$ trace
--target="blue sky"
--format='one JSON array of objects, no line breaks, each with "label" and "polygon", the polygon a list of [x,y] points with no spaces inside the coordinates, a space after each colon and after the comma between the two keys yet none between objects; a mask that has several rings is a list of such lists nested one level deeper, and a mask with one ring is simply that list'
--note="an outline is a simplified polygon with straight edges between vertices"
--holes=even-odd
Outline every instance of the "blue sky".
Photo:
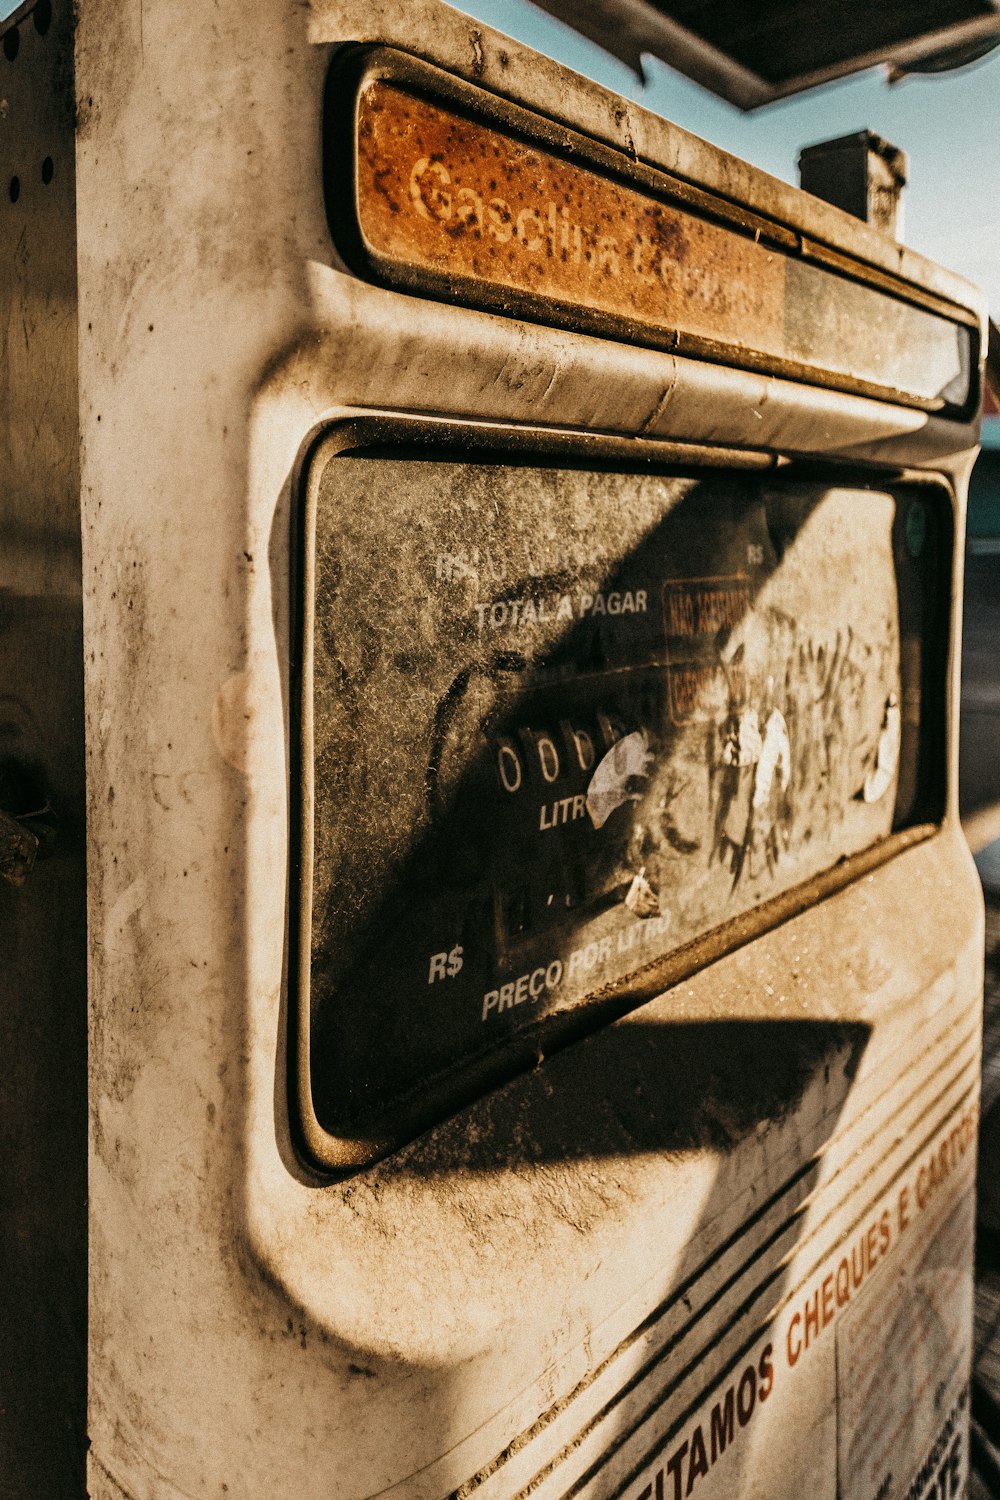
[{"label": "blue sky", "polygon": [[1000,313],[1000,51],[980,63],[946,76],[910,79],[890,87],[882,68],[745,115],[657,61],[649,58],[646,87],[622,64],[524,0],[459,0],[457,8],[543,52],[789,182],[797,182],[797,157],[801,146],[868,127],[908,152],[911,176],[905,195],[905,242],[985,288],[995,317]]}]

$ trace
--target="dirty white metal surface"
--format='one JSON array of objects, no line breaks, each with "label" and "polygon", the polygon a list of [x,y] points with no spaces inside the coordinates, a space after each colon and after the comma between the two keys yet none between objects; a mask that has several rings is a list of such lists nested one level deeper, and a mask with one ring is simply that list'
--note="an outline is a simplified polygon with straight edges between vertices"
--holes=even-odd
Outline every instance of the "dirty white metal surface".
[{"label": "dirty white metal surface", "polygon": [[[93,1500],[194,1497],[545,1496],[904,1496],[930,1455],[961,1468],[972,1246],[968,1234],[982,945],[974,876],[950,798],[941,830],[454,1115],[381,1163],[336,1184],[305,1164],[289,1104],[288,934],[299,898],[289,874],[295,692],[290,523],[314,440],[358,414],[405,414],[559,433],[567,453],[591,435],[732,446],[744,464],[779,453],[949,474],[962,487],[976,425],[879,400],[379,288],[351,274],[332,248],[323,202],[321,111],[326,71],[338,43],[387,43],[783,225],[795,234],[983,315],[972,290],[904,249],[434,3],[201,6],[80,0],[75,38],[78,370],[86,692],[90,1063],[89,1486]],[[899,1313],[879,1326],[880,1362],[901,1380],[871,1385],[871,1298]],[[394,496],[372,492],[367,501],[376,554]]]}]

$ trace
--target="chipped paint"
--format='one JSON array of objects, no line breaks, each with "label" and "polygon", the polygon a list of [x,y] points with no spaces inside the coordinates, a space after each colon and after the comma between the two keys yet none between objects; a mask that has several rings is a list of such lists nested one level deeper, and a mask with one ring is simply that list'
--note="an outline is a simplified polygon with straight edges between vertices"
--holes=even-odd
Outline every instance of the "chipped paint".
[{"label": "chipped paint", "polygon": [[902,735],[902,724],[901,713],[895,692],[890,694],[887,700],[882,729],[879,735],[874,767],[865,778],[863,789],[864,801],[874,802],[883,797],[893,783],[898,766]]},{"label": "chipped paint", "polygon": [[640,800],[642,794],[639,788],[649,775],[649,770],[654,758],[648,751],[645,732],[640,731],[626,735],[615,743],[598,764],[589,784],[586,795],[587,810],[594,828],[599,830],[615,810],[626,802]]},{"label": "chipped paint", "polygon": [[633,879],[625,896],[625,905],[639,917],[644,918],[662,915],[662,910],[659,898],[646,878],[645,867],[641,867]]}]

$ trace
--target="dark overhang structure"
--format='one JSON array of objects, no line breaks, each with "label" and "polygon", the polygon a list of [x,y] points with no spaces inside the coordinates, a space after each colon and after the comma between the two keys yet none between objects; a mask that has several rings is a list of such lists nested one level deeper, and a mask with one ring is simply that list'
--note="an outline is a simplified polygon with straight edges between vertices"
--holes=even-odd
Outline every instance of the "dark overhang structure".
[{"label": "dark overhang structure", "polygon": [[819,4],[803,0],[533,0],[538,5],[628,64],[641,76],[643,54],[654,55],[738,107],[748,110],[878,64],[887,64],[892,76],[949,70],[975,60],[1000,43],[1000,0],[832,0]]}]

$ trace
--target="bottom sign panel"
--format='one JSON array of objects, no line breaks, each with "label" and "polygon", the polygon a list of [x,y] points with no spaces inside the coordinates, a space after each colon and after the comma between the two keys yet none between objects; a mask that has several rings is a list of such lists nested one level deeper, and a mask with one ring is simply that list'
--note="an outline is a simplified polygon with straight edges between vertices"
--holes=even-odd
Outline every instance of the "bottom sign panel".
[{"label": "bottom sign panel", "polygon": [[968,1475],[968,1384],[971,1373],[976,1105],[968,1104],[922,1149],[907,1171],[865,1211],[840,1242],[786,1299],[779,1314],[716,1387],[679,1424],[668,1404],[623,1443],[617,1442],[606,1466],[568,1493],[596,1500],[775,1500],[775,1477],[813,1500],[961,1500]]}]

